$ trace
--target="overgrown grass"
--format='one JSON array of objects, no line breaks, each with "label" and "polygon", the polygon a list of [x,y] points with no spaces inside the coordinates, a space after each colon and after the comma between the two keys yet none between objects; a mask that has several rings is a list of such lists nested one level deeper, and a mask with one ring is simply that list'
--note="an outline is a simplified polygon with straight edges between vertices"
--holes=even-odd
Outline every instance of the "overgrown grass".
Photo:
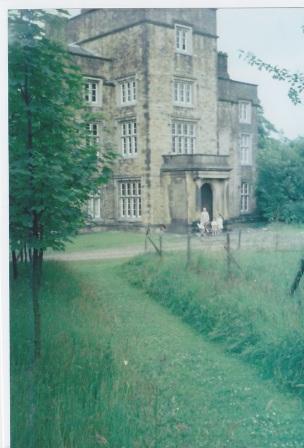
[{"label": "overgrown grass", "polygon": [[[12,376],[12,448],[90,448],[95,447],[128,448],[296,448],[303,447],[303,406],[299,399],[277,391],[270,382],[259,378],[256,371],[233,356],[223,353],[221,345],[208,342],[168,310],[149,298],[143,291],[130,285],[122,276],[119,262],[46,263],[41,298],[42,322],[42,358],[34,368],[32,364],[32,313],[27,284],[22,276],[12,287],[11,310]],[[203,268],[200,262],[196,269]]]},{"label": "overgrown grass", "polygon": [[267,224],[267,228],[269,228],[269,230],[272,230],[277,232],[288,233],[288,234],[297,232],[302,231],[304,231],[304,224],[299,223],[285,224],[287,223],[278,222],[275,222]]},{"label": "overgrown grass", "polygon": [[289,287],[298,267],[299,255],[290,253],[238,253],[238,261],[242,268],[242,272],[234,265],[232,279],[227,279],[227,270],[224,258],[219,253],[200,256],[192,263],[191,269],[185,269],[185,260],[170,256],[161,262],[156,257],[142,256],[129,261],[124,268],[124,272],[131,283],[143,288],[154,298],[173,312],[210,340],[222,343],[227,351],[238,354],[242,359],[258,367],[265,377],[274,380],[277,384],[286,387],[303,397],[304,379],[304,312],[298,300],[303,299],[303,287],[295,298],[291,298],[288,293]]},{"label": "overgrown grass", "polygon": [[24,277],[12,285],[11,308],[12,446],[16,448],[43,448],[115,446],[135,447],[141,438],[142,431],[140,426],[144,423],[145,419],[138,420],[139,409],[146,410],[151,401],[151,395],[149,390],[139,377],[133,377],[129,368],[127,376],[117,352],[112,347],[112,328],[111,319],[89,284],[80,281],[63,265],[48,263],[45,268],[44,281],[41,298],[42,320],[42,357],[34,367],[33,360],[33,332],[32,311],[28,286]]}]

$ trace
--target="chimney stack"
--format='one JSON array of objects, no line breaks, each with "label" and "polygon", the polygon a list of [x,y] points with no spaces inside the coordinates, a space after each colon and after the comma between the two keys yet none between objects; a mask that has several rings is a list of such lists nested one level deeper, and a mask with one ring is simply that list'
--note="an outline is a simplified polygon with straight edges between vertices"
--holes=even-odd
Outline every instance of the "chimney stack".
[{"label": "chimney stack", "polygon": [[218,77],[226,79],[228,79],[230,78],[228,72],[228,57],[227,53],[222,52],[218,52]]}]

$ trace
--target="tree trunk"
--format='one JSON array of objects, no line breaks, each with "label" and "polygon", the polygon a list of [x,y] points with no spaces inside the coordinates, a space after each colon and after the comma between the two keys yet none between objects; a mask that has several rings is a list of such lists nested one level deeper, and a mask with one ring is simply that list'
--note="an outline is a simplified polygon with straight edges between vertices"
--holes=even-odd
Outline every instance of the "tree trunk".
[{"label": "tree trunk", "polygon": [[[41,350],[41,321],[39,301],[39,292],[41,281],[41,261],[42,257],[41,252],[44,252],[40,249],[34,247],[32,251],[32,296],[34,319],[34,359],[36,360],[40,358]],[[34,210],[32,221],[32,233],[36,243],[36,245],[39,241],[39,227],[39,218],[36,212]]]},{"label": "tree trunk", "polygon": [[17,259],[16,251],[14,250],[12,250],[12,258],[13,274],[13,278],[15,281],[18,277]]},{"label": "tree trunk", "polygon": [[19,254],[20,262],[23,263],[24,259],[24,252],[22,247],[19,252]]},{"label": "tree trunk", "polygon": [[[37,244],[39,240],[39,220],[36,211],[33,211],[32,218],[32,236],[36,246],[32,250],[30,247],[28,253],[32,268],[31,277],[32,301],[34,318],[34,362],[39,359],[41,351],[41,325],[39,301],[39,286],[40,282],[39,269],[39,249],[37,249]],[[30,185],[29,185],[32,195],[34,192],[33,182],[34,178],[33,155],[33,123],[31,105],[31,96],[29,78],[29,67],[30,61],[26,61],[25,73],[23,93],[23,96],[26,107],[27,123],[27,142],[26,142],[28,154],[28,168],[30,175]],[[29,202],[28,206],[30,211],[32,207],[30,202]]]},{"label": "tree trunk", "polygon": [[42,272],[43,256],[44,252],[43,249],[40,249],[39,252],[38,257],[38,261],[39,277],[39,285],[41,284]]},{"label": "tree trunk", "polygon": [[25,243],[24,248],[24,260],[26,264],[28,261],[28,256],[27,247]]},{"label": "tree trunk", "polygon": [[34,319],[34,357],[35,361],[40,358],[41,350],[41,321],[39,301],[39,286],[40,282],[39,269],[39,253],[38,249],[34,248],[33,250],[32,263],[32,299]]}]

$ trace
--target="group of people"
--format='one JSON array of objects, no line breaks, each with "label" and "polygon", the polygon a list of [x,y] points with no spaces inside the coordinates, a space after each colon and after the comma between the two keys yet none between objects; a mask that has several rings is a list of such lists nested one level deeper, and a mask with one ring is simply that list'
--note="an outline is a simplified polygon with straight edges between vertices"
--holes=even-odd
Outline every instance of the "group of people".
[{"label": "group of people", "polygon": [[199,231],[202,236],[207,234],[215,236],[216,235],[223,230],[223,217],[219,212],[217,215],[216,219],[214,219],[210,221],[210,216],[206,208],[204,207],[201,213],[200,221],[198,224]]}]

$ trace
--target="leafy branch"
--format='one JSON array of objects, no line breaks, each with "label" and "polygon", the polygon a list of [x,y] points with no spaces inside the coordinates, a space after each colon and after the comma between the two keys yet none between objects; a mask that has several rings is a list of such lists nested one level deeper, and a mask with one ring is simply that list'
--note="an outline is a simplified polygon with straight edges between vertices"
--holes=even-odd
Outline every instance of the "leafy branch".
[{"label": "leafy branch", "polygon": [[257,67],[261,71],[265,71],[269,73],[273,79],[280,81],[284,81],[289,84],[289,88],[288,95],[290,99],[295,105],[302,103],[303,99],[301,97],[303,93],[304,89],[304,74],[300,72],[293,73],[286,69],[266,62],[259,58],[251,52],[247,52],[243,50],[239,50],[239,57],[249,63],[249,65]]}]

